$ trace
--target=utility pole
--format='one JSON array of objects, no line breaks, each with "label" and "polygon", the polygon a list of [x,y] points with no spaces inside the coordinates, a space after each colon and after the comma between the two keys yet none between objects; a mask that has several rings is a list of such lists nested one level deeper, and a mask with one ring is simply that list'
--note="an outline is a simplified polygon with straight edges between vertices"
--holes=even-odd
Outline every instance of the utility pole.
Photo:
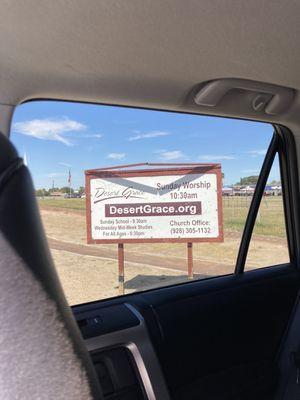
[{"label": "utility pole", "polygon": [[69,170],[68,184],[69,182],[69,198],[71,198],[71,167]]}]

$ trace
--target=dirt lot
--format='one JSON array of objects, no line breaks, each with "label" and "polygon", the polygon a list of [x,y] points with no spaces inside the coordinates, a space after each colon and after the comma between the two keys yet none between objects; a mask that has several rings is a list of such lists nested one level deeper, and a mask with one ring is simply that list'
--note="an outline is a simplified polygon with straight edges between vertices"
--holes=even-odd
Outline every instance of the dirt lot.
[{"label": "dirt lot", "polygon": [[[118,295],[117,278],[117,245],[86,245],[85,212],[80,209],[69,209],[65,207],[57,207],[41,202],[41,213],[46,232],[58,272],[67,297],[70,304],[74,304]],[[129,293],[138,290],[143,290],[163,285],[186,281],[186,244],[135,244],[125,246],[125,292]],[[203,278],[216,275],[232,273],[241,236],[241,231],[230,229],[225,229],[225,238],[224,243],[202,243],[194,244],[194,264],[195,278]],[[288,260],[288,254],[285,239],[282,237],[255,235],[250,248],[246,269],[250,269],[283,263]]]},{"label": "dirt lot", "polygon": [[[115,260],[81,255],[60,250],[51,250],[61,282],[65,291],[67,299],[70,304],[77,304],[100,299],[117,296],[118,294],[118,286],[117,265]],[[130,262],[125,262],[126,275],[125,292],[130,293],[139,290],[186,281],[186,276],[180,271],[154,267],[150,265]]]}]

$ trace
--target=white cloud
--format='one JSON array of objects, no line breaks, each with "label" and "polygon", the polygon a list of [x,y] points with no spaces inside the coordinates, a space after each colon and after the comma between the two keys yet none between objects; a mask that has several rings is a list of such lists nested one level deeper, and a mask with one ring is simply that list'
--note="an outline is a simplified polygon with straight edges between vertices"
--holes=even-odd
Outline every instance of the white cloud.
[{"label": "white cloud", "polygon": [[16,122],[13,126],[13,130],[18,133],[44,140],[49,140],[62,142],[66,145],[72,145],[72,142],[64,136],[66,133],[74,131],[81,131],[87,128],[85,125],[79,122],[68,118],[58,119],[53,119],[47,118],[45,119],[36,119],[19,122]]},{"label": "white cloud", "polygon": [[205,154],[207,155],[203,155],[199,156],[199,159],[212,162],[212,161],[216,161],[231,160],[235,159],[235,157],[230,155],[215,155]]},{"label": "white cloud", "polygon": [[124,156],[127,154],[123,153],[109,153],[107,156],[107,158],[116,160],[120,160],[126,157]]},{"label": "white cloud", "polygon": [[[153,138],[157,137],[166,136],[170,135],[170,133],[165,131],[151,131],[151,132],[140,134],[139,132],[137,135],[129,137],[128,140],[131,141],[139,140],[144,139]],[[137,132],[139,131],[134,131]]]},{"label": "white cloud", "polygon": [[73,131],[65,132],[64,134],[64,138],[68,140],[71,139],[101,139],[103,138],[103,134],[99,133],[91,133],[86,131],[86,128],[87,128],[86,125],[84,129],[85,131],[81,133],[77,131]]},{"label": "white cloud", "polygon": [[63,162],[59,162],[59,166],[60,165],[70,168],[72,167],[72,165],[68,163]]},{"label": "white cloud", "polygon": [[101,138],[104,136],[101,134],[93,134],[88,137]]},{"label": "white cloud", "polygon": [[160,154],[160,159],[165,160],[163,161],[168,161],[180,159],[184,158],[186,156],[181,152],[183,151],[178,150],[175,150],[171,151],[162,151],[158,154]]},{"label": "white cloud", "polygon": [[246,153],[250,154],[252,157],[263,156],[266,154],[267,150],[265,149],[258,149],[254,150],[251,150]]}]

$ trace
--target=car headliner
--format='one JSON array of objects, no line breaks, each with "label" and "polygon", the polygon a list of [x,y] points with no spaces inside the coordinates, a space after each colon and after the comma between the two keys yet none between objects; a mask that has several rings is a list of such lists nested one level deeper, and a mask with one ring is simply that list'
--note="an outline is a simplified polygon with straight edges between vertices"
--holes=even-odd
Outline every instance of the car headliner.
[{"label": "car headliner", "polygon": [[[234,111],[226,111],[196,106],[189,100],[189,94],[199,83],[213,79],[231,77],[255,80],[300,89],[300,55],[299,48],[300,26],[299,22],[300,2],[296,1],[253,0],[249,1],[229,0],[101,0],[55,0],[51,1],[41,0],[1,0],[0,44],[0,103],[4,105],[15,105],[27,100],[37,98],[63,99],[154,108],[255,118],[237,105]],[[298,126],[300,102],[297,95],[293,108],[286,115],[277,116],[273,121]],[[259,119],[270,120],[267,116]]]}]

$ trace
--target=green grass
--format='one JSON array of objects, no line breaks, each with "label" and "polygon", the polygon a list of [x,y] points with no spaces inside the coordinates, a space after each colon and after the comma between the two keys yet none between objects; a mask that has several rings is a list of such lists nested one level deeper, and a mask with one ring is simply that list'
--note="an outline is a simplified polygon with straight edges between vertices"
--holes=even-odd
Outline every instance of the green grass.
[{"label": "green grass", "polygon": [[[260,206],[258,217],[254,229],[254,234],[266,236],[279,237],[285,237],[286,235],[285,229],[283,205],[281,196],[275,196],[273,197],[264,197]],[[230,230],[241,232],[244,227],[250,203],[250,199],[234,197],[223,198],[223,206],[224,228]]]},{"label": "green grass", "polygon": [[[279,237],[285,237],[286,235],[285,230],[283,208],[281,196],[276,196],[272,197],[266,197],[264,198],[260,207],[259,215],[254,228],[254,234],[266,236]],[[239,232],[243,230],[251,199],[243,197],[223,197],[223,207],[224,229]],[[75,199],[53,198],[52,199],[44,198],[45,199],[39,199],[40,208],[57,208],[73,210],[81,210],[84,214],[85,208],[85,199]]]},{"label": "green grass", "polygon": [[85,199],[79,199],[81,198],[75,199],[55,198],[46,198],[42,199],[39,199],[38,202],[42,209],[43,207],[52,208],[57,208],[75,210],[85,210]]}]

